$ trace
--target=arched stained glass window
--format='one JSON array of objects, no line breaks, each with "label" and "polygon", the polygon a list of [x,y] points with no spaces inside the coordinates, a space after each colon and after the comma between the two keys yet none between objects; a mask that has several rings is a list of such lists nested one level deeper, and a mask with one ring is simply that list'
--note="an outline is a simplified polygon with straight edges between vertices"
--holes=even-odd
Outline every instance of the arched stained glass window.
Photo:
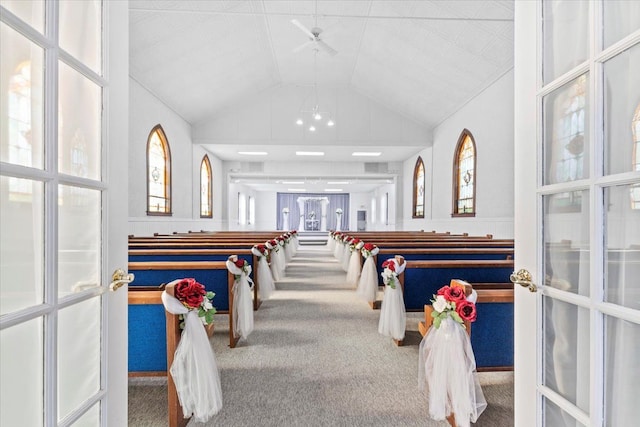
[{"label": "arched stained glass window", "polygon": [[458,141],[455,151],[453,173],[453,211],[452,216],[475,216],[476,151],[475,142],[471,133],[466,129],[464,129]]},{"label": "arched stained glass window", "polygon": [[212,218],[212,168],[208,157],[206,154],[202,160],[200,170],[200,218]]},{"label": "arched stained glass window", "polygon": [[[633,144],[632,169],[634,171],[640,171],[640,105],[638,105],[633,118],[632,123]],[[635,210],[640,210],[640,185],[633,185],[631,188],[631,207]]]},{"label": "arched stained glass window", "polygon": [[171,215],[171,157],[169,145],[164,132],[161,126],[157,125],[152,130],[149,136],[147,144],[147,189],[148,199],[147,215]]},{"label": "arched stained glass window", "polygon": [[413,218],[424,218],[425,206],[425,171],[424,164],[420,156],[418,158],[414,169],[413,186]]}]

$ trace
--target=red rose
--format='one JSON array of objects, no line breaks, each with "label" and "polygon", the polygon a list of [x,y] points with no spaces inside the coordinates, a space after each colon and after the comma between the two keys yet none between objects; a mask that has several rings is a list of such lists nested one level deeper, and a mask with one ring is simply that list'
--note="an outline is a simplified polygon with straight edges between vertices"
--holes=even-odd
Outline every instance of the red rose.
[{"label": "red rose", "polygon": [[445,286],[441,287],[437,292],[437,295],[443,295],[444,297],[445,291],[445,290],[449,288],[449,286]]},{"label": "red rose", "polygon": [[266,246],[261,244],[259,245],[257,245],[257,249],[262,253],[264,253],[266,249]]},{"label": "red rose", "polygon": [[245,260],[243,259],[239,259],[234,262],[235,266],[241,269],[243,268],[245,264]]},{"label": "red rose", "polygon": [[276,240],[272,239],[271,241],[270,239],[270,244],[274,246],[278,244],[277,243]]},{"label": "red rose", "polygon": [[456,311],[462,320],[472,322],[476,321],[477,313],[475,304],[465,300],[464,300],[456,304]]},{"label": "red rose", "polygon": [[370,252],[371,251],[375,248],[375,245],[370,243],[367,243],[362,247],[366,250]]},{"label": "red rose", "polygon": [[448,286],[444,291],[444,295],[447,300],[456,302],[457,303],[464,301],[465,301],[466,297],[465,298],[464,290],[458,287],[452,287]]},{"label": "red rose", "polygon": [[360,241],[360,240],[356,238],[352,240],[351,243],[351,244],[356,245],[361,242]]},{"label": "red rose", "polygon": [[390,270],[395,272],[395,262],[392,260],[387,260],[383,262],[382,266],[383,270],[385,268],[391,269]]},{"label": "red rose", "polygon": [[174,290],[175,297],[188,307],[192,308],[196,308],[200,306],[206,293],[204,286],[192,278],[186,278],[176,284]]}]

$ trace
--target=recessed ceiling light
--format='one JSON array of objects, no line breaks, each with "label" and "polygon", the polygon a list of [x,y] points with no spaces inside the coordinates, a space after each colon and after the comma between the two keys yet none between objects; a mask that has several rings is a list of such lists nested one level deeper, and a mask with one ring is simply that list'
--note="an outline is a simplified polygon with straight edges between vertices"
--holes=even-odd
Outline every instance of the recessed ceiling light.
[{"label": "recessed ceiling light", "polygon": [[298,118],[300,119],[297,119],[296,124],[299,125],[303,125],[303,123],[304,123],[302,119]]},{"label": "recessed ceiling light", "polygon": [[301,185],[305,183],[302,181],[283,181],[280,183],[290,185]]},{"label": "recessed ceiling light", "polygon": [[311,132],[315,132],[316,129],[315,126],[311,125],[309,128],[310,133]]},{"label": "recessed ceiling light", "polygon": [[354,152],[353,151],[352,156],[372,156],[370,157],[380,156],[381,154],[381,152]]},{"label": "recessed ceiling light", "polygon": [[296,189],[288,188],[287,191],[292,192],[305,192],[308,190],[304,189]]},{"label": "recessed ceiling light", "polygon": [[333,188],[328,188],[330,189],[324,189],[325,192],[340,192],[344,190],[336,188],[335,189]]},{"label": "recessed ceiling light", "polygon": [[349,181],[328,181],[327,184],[332,185],[344,185],[349,184]]},{"label": "recessed ceiling light", "polygon": [[238,154],[245,155],[252,155],[261,156],[269,154],[267,152],[259,151],[239,151]]},{"label": "recessed ceiling light", "polygon": [[325,153],[324,152],[320,152],[302,151],[296,151],[296,155],[301,156],[324,156]]}]

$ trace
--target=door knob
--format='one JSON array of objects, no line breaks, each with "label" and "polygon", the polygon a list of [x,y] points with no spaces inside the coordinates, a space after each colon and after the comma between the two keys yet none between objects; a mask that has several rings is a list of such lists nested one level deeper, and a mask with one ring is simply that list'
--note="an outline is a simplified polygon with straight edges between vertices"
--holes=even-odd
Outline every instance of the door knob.
[{"label": "door knob", "polygon": [[521,269],[516,272],[514,272],[510,275],[510,279],[512,283],[520,285],[527,288],[532,292],[537,292],[537,286],[533,283],[531,274],[525,269]]},{"label": "door knob", "polygon": [[128,273],[128,274],[122,269],[116,269],[112,276],[112,281],[110,285],[110,291],[116,291],[125,284],[131,283],[135,278],[134,274]]}]

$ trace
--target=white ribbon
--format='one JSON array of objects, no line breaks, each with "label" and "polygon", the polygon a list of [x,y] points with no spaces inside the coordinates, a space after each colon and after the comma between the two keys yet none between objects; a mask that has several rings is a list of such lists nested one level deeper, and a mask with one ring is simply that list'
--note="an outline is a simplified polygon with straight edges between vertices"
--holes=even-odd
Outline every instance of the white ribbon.
[{"label": "white ribbon", "polygon": [[236,277],[233,288],[234,298],[233,302],[234,318],[233,332],[235,337],[239,336],[246,339],[253,330],[254,326],[253,311],[253,307],[251,295],[251,291],[253,283],[249,276],[251,272],[251,266],[247,266],[247,273],[243,269],[237,267],[234,263],[238,258],[235,254],[226,261],[227,269]]},{"label": "white ribbon", "polygon": [[176,315],[183,314],[185,319],[185,328],[175,352],[173,362],[170,368],[170,373],[174,381],[184,416],[188,418],[192,414],[196,421],[205,423],[222,408],[222,395],[219,375],[215,357],[204,328],[196,310],[189,310],[177,299],[164,291],[161,296],[165,309],[169,312]]},{"label": "white ribbon", "polygon": [[487,404],[477,377],[475,359],[469,336],[464,327],[455,322],[451,317],[447,317],[441,323],[439,328],[431,327],[421,342],[419,349],[419,371],[418,376],[419,388],[426,391],[430,417],[436,420],[443,420],[450,414],[455,414],[456,424],[460,427],[469,427],[471,422],[475,422],[485,409]]},{"label": "white ribbon", "polygon": [[260,257],[258,262],[259,292],[260,298],[264,300],[268,299],[271,295],[275,288],[271,271],[267,262],[266,257]]},{"label": "white ribbon", "polygon": [[371,256],[366,258],[362,270],[356,294],[365,300],[371,302],[375,301],[378,290],[378,278],[377,271],[373,256]]},{"label": "white ribbon", "polygon": [[346,283],[351,286],[357,286],[360,277],[361,271],[361,255],[359,250],[355,250],[351,252],[348,267],[346,279]]},{"label": "white ribbon", "polygon": [[[397,340],[401,340],[405,337],[406,323],[406,314],[402,290],[397,277],[403,272],[406,266],[406,262],[400,264],[396,258],[390,260],[394,262],[395,272],[393,279],[395,282],[395,287],[385,286],[384,294],[380,312],[379,327],[378,329],[380,334],[391,337]],[[389,279],[383,273],[383,281],[387,284]]]}]

